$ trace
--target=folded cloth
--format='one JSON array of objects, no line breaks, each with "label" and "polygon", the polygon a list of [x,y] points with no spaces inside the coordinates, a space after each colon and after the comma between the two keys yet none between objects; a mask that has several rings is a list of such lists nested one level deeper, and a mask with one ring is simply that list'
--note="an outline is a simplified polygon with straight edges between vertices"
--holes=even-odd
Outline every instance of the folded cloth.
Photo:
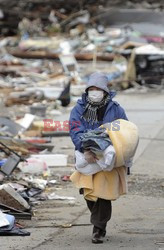
[{"label": "folded cloth", "polygon": [[71,180],[78,189],[83,188],[84,192],[84,198],[88,200],[95,201],[99,198],[105,199],[108,200],[115,200],[119,198],[121,194],[122,195],[127,193],[126,171],[126,167],[117,167],[119,168],[115,168],[111,171],[102,171],[97,173],[93,175],[86,175],[82,174],[77,171],[76,171],[72,174],[70,178]]},{"label": "folded cloth", "polygon": [[80,138],[82,142],[82,148],[84,149],[88,149],[96,151],[101,151],[105,150],[108,146],[112,144],[112,143],[107,133],[105,133],[105,129],[101,128],[97,128],[99,129],[91,130],[90,130],[82,135]]},{"label": "folded cloth", "polygon": [[84,154],[78,151],[75,151],[76,164],[76,170],[86,175],[91,175],[101,171],[110,171],[113,169],[115,160],[115,151],[113,146],[111,145],[110,145],[103,151],[102,152],[102,157],[94,163],[88,164],[88,163],[85,159],[85,158]]},{"label": "folded cloth", "polygon": [[106,128],[106,132],[107,132],[111,140],[116,152],[116,158],[115,165],[116,167],[123,166],[128,165],[126,164],[131,164],[131,159],[134,157],[138,144],[139,141],[138,130],[137,126],[133,123],[129,121],[121,119],[117,119],[119,120],[115,120],[114,123],[115,124],[117,123],[119,129],[117,130],[110,129],[112,128],[111,123],[107,123],[101,126],[104,128]]}]

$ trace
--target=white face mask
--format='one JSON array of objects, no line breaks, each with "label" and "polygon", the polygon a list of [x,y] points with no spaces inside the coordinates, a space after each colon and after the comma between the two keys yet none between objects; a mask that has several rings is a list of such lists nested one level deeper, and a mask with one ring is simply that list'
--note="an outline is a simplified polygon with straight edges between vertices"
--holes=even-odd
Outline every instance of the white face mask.
[{"label": "white face mask", "polygon": [[88,96],[91,101],[95,102],[99,102],[103,99],[104,95],[104,91],[100,90],[92,90],[88,91]]}]

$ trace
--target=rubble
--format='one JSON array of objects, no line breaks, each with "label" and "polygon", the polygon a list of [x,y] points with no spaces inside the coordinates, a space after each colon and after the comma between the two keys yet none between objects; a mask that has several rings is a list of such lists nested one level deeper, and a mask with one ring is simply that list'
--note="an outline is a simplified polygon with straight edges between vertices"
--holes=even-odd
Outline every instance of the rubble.
[{"label": "rubble", "polygon": [[0,128],[1,126],[0,132],[6,132],[11,135],[14,136],[17,134],[19,133],[17,132],[23,131],[23,127],[19,125],[13,121],[8,118],[4,117],[0,117]]},{"label": "rubble", "polygon": [[[125,0],[123,4],[121,0],[115,2],[111,1],[98,0],[90,1],[84,1],[77,3],[77,0],[72,0],[66,3],[62,0],[53,1],[51,0],[45,2],[41,0],[39,1],[30,0],[29,2],[25,2],[22,0],[14,0],[11,2],[8,0],[7,1],[1,0],[1,13],[0,17],[1,21],[0,29],[2,33],[7,35],[16,34],[18,25],[19,25],[20,32],[25,31],[29,31],[28,26],[30,30],[29,34],[33,29],[36,32],[41,29],[43,33],[45,30],[51,32],[57,32],[60,28],[60,23],[64,23],[62,26],[71,28],[77,24],[87,24],[88,19],[88,15],[85,15],[85,11],[89,12],[92,18],[92,22],[95,23],[95,19],[99,16],[99,13],[103,13],[112,8],[118,9],[119,8],[142,9],[150,9],[158,11],[163,10],[164,6],[162,0],[157,2],[149,0],[138,3],[138,1],[134,0],[129,1]],[[83,16],[79,18],[79,12]],[[25,18],[24,22],[21,21]],[[25,21],[28,19],[30,21]],[[29,25],[32,23],[34,25]],[[19,15],[16,14],[19,12]],[[8,8],[5,7],[8,6]],[[34,26],[34,28],[31,27]]]},{"label": "rubble", "polygon": [[28,158],[27,157],[26,162],[24,162],[19,164],[19,169],[24,173],[36,174],[37,175],[43,174],[43,175],[47,173],[48,172],[48,168],[46,162],[42,160],[36,159],[34,158],[36,157],[31,157],[33,158]]},{"label": "rubble", "polygon": [[16,218],[12,215],[10,215],[3,213],[1,214],[4,216],[3,221],[4,219],[8,222],[7,225],[0,226],[0,236],[30,236],[30,233],[24,230],[20,224],[16,224],[15,219]]},{"label": "rubble", "polygon": [[0,186],[0,203],[4,205],[7,205],[14,208],[22,211],[26,211],[29,210],[30,207],[26,201],[15,191],[12,187],[7,184],[4,184]]},{"label": "rubble", "polygon": [[0,211],[0,228],[6,226],[7,226],[9,225],[9,221],[7,220],[5,215],[3,214],[1,210]]},{"label": "rubble", "polygon": [[75,200],[75,198],[73,197],[60,196],[55,194],[56,193],[50,193],[52,194],[48,195],[48,199],[51,200]]},{"label": "rubble", "polygon": [[46,163],[48,167],[63,166],[67,166],[67,160],[68,156],[63,154],[40,154],[34,155],[33,153],[32,158],[37,159],[39,159]]}]

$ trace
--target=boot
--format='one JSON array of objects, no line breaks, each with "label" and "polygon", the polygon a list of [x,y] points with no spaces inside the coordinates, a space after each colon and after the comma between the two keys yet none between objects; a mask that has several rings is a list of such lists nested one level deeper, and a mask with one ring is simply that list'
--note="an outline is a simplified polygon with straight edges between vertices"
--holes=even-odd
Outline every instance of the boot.
[{"label": "boot", "polygon": [[106,234],[106,231],[101,229],[94,226],[93,231],[92,239],[92,243],[96,244],[100,244],[103,243],[103,240]]}]

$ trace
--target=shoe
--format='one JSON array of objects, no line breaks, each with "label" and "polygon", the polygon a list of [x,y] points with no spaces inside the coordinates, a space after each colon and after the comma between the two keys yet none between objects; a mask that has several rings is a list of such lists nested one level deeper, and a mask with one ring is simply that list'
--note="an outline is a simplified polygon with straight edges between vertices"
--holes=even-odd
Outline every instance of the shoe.
[{"label": "shoe", "polygon": [[92,243],[96,244],[100,244],[103,243],[103,240],[105,236],[106,233],[107,232],[94,226],[93,231],[92,239]]},{"label": "shoe", "polygon": [[104,237],[97,232],[93,234],[92,239],[92,243],[97,244],[99,244],[103,243],[103,239]]}]

